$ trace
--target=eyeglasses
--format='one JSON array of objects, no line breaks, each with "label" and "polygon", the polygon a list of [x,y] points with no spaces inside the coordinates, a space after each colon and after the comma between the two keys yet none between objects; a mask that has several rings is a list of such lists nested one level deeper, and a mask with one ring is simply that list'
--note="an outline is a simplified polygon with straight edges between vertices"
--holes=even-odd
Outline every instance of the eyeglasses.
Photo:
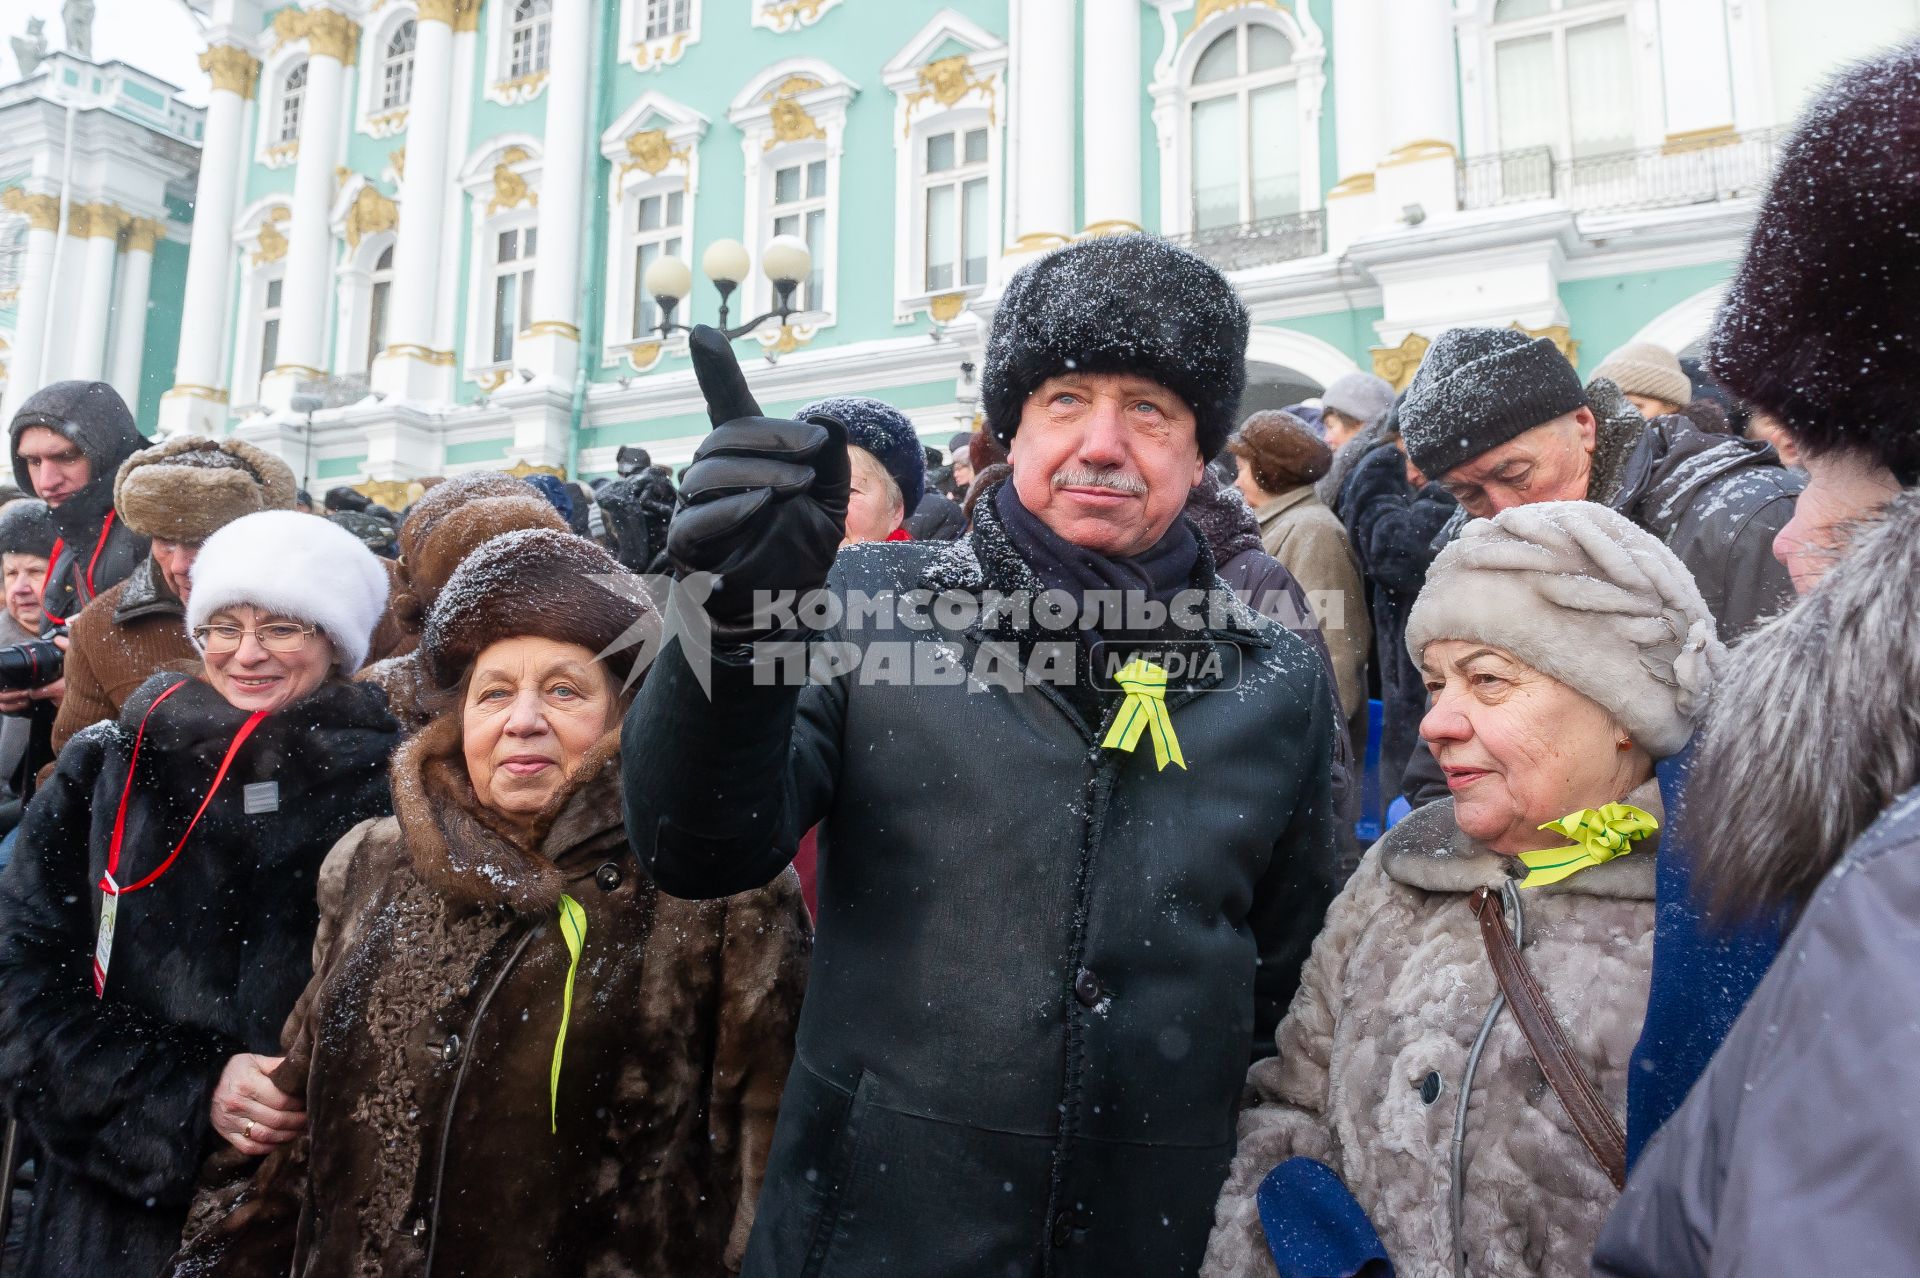
[{"label": "eyeglasses", "polygon": [[200,626],[193,631],[194,637],[205,652],[223,654],[237,651],[246,635],[253,634],[262,648],[269,652],[285,654],[299,651],[307,637],[317,631],[317,626],[290,622],[270,622],[251,628],[228,624]]}]

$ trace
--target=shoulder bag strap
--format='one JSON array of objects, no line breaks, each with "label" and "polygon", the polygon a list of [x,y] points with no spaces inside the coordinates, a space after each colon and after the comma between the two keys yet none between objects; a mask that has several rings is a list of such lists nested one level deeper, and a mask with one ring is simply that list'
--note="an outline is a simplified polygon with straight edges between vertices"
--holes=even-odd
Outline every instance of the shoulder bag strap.
[{"label": "shoulder bag strap", "polygon": [[1580,1066],[1544,994],[1524,964],[1508,928],[1498,895],[1482,886],[1469,897],[1491,967],[1542,1072],[1563,1105],[1584,1145],[1618,1190],[1625,1185],[1625,1135],[1599,1091]]}]

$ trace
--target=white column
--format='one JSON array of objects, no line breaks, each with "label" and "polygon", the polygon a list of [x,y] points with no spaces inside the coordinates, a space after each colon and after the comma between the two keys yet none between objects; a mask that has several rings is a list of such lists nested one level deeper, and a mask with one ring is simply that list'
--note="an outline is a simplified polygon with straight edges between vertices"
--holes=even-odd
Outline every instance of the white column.
[{"label": "white column", "polygon": [[[1014,108],[1010,129],[1017,151],[1012,197],[1011,252],[1037,252],[1055,246],[1074,230],[1074,0],[1018,0],[1018,28],[1011,52]],[[1138,114],[1137,102],[1128,108]]]},{"label": "white column", "polygon": [[99,380],[104,374],[109,324],[113,313],[115,268],[118,255],[118,238],[129,219],[123,211],[104,201],[86,209],[77,317],[70,340],[72,344],[67,365],[68,376],[82,380]]},{"label": "white column", "polygon": [[25,214],[30,221],[20,296],[16,312],[14,336],[4,399],[0,401],[0,423],[9,423],[21,402],[43,384],[43,340],[48,308],[52,305],[52,265],[57,233],[58,203],[54,196],[8,193],[7,208]]},{"label": "white column", "polygon": [[351,57],[360,30],[351,20],[331,9],[310,9],[302,24],[310,45],[296,169],[278,349],[279,366],[262,377],[261,400],[272,411],[288,411],[298,382],[325,375],[327,318],[332,285],[334,246],[329,212],[337,189],[335,173],[346,107],[345,64]]},{"label": "white column", "polygon": [[232,244],[247,101],[253,97],[260,64],[246,50],[234,45],[215,45],[201,54],[200,66],[209,73],[213,86],[206,115],[182,308],[182,320],[173,387],[162,399],[158,424],[161,435],[188,433],[218,435],[226,417],[227,388],[223,378],[223,339],[228,332],[234,256]]},{"label": "white column", "polygon": [[585,196],[591,6],[589,0],[555,0],[552,16],[552,61],[548,82],[536,258],[529,330],[516,339],[515,363],[541,377],[572,384],[579,358],[582,292],[580,276],[582,202]]},{"label": "white column", "polygon": [[428,3],[418,10],[411,103],[407,123],[405,164],[400,193],[401,213],[394,256],[394,285],[390,291],[386,350],[376,355],[371,373],[375,388],[400,399],[419,400],[450,398],[449,368],[434,362],[434,345],[447,198],[447,159],[452,99],[454,20],[453,5]]},{"label": "white column", "polygon": [[1376,197],[1375,168],[1385,156],[1385,103],[1393,95],[1386,68],[1384,0],[1345,0],[1332,11],[1336,140],[1339,180],[1326,196],[1329,248],[1336,253],[1380,222],[1380,204]]},{"label": "white column", "polygon": [[1385,64],[1387,82],[1381,88],[1387,98],[1387,156],[1376,172],[1376,196],[1388,220],[1396,219],[1407,206],[1418,204],[1429,218],[1457,211],[1458,105],[1455,45],[1450,6],[1430,0],[1385,0],[1388,13]]},{"label": "white column", "polygon": [[1084,161],[1085,229],[1097,233],[1121,233],[1140,230],[1142,122],[1140,94],[1141,22],[1140,0],[1084,0],[1083,24],[1085,69],[1082,102],[1082,136]]},{"label": "white column", "polygon": [[1659,8],[1661,59],[1666,112],[1665,128],[1668,140],[1696,138],[1711,131],[1731,130],[1735,121],[1727,12],[1720,0],[1661,0]]},{"label": "white column", "polygon": [[115,321],[106,378],[130,408],[137,408],[141,390],[153,255],[159,237],[164,231],[163,224],[153,219],[136,218],[128,229],[125,251],[121,260],[119,285],[114,307]]}]

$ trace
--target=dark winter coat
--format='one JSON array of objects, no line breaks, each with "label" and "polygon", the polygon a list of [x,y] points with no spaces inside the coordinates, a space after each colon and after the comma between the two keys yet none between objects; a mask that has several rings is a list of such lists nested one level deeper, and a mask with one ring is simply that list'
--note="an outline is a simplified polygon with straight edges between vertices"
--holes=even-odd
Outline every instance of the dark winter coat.
[{"label": "dark winter coat", "polygon": [[[750,1229],[806,977],[807,928],[793,874],[730,900],[690,903],[665,896],[625,863],[618,780],[618,732],[607,734],[524,837],[499,826],[475,799],[462,755],[459,716],[443,716],[394,757],[395,817],[357,827],[327,861],[313,979],[288,1023],[277,1083],[307,1101],[308,1132],[256,1164],[224,1152],[212,1161],[175,1274],[251,1278],[321,1275],[701,1278],[737,1268]],[[556,923],[562,893],[579,902],[587,918],[555,1102],[551,1074],[571,956]]]},{"label": "dark winter coat", "polygon": [[904,525],[914,541],[949,541],[957,539],[965,532],[967,523],[966,517],[960,506],[939,492],[929,487],[917,507],[906,520]]},{"label": "dark winter coat", "polygon": [[1920,1090],[1920,1024],[1911,1013],[1920,949],[1920,790],[1901,797],[1850,849],[1819,889],[1688,1099],[1644,1151],[1594,1253],[1594,1273],[1602,1278],[1798,1278],[1809,1274],[1857,1275],[1910,1273],[1920,1252],[1920,1140],[1915,1139],[1912,1099]]},{"label": "dark winter coat", "polygon": [[1434,538],[1459,509],[1453,498],[1433,482],[1415,492],[1407,482],[1404,455],[1392,444],[1382,444],[1369,453],[1354,470],[1336,508],[1366,580],[1370,596],[1375,662],[1383,710],[1380,770],[1383,793],[1393,794],[1418,740],[1418,725],[1426,706],[1425,683],[1406,652],[1405,624],[1437,551]]},{"label": "dark winter coat", "polygon": [[43,606],[50,622],[63,625],[98,595],[128,577],[149,554],[149,543],[118,519],[106,522],[113,509],[114,482],[120,463],[147,445],[122,399],[108,385],[99,382],[65,381],[51,384],[26,399],[9,426],[14,478],[24,493],[35,491],[17,449],[23,431],[35,425],[55,430],[73,442],[91,464],[90,483],[49,513],[61,540],[60,554],[50,565],[43,596]]},{"label": "dark winter coat", "polygon": [[[181,677],[161,675],[139,689],[120,719],[77,735],[26,813],[14,859],[0,879],[0,1089],[44,1153],[21,1275],[152,1275],[176,1246],[199,1163],[221,1141],[209,1124],[210,1097],[228,1059],[241,1052],[272,1053],[281,1027],[306,982],[317,915],[315,880],[325,853],[349,827],[389,807],[385,766],[397,733],[377,691],[335,681],[261,722],[169,872],[120,905],[104,1000],[94,997],[91,965],[111,833],[136,730],[155,697]],[[128,884],[160,866],[179,839],[246,715],[196,679],[157,708],[148,723],[127,811],[120,880]],[[245,788],[256,783],[277,784],[277,811],[246,815]]]},{"label": "dark winter coat", "polygon": [[[1196,1268],[1233,1147],[1235,1101],[1256,1041],[1268,1043],[1335,886],[1329,784],[1334,701],[1319,655],[1222,594],[1226,624],[1199,633],[1207,650],[1244,669],[1235,688],[1170,690],[1167,707],[1188,767],[1156,770],[1150,746],[1131,753],[1099,748],[1119,698],[1094,691],[973,680],[914,687],[846,676],[804,687],[756,685],[754,671],[723,649],[708,699],[674,644],[653,668],[628,718],[625,793],[633,851],[666,892],[718,897],[771,879],[793,856],[803,832],[820,821],[819,933],[810,992],[745,1272],[760,1278],[911,1273],[918,1276],[1180,1274]],[[843,551],[827,587],[833,593],[1039,591],[991,501],[976,505],[972,532],[958,543],[871,545]],[[877,644],[906,640],[978,677],[993,654],[1017,663],[1041,635],[1004,614],[950,630],[935,617],[932,631],[836,628],[824,637],[872,656]],[[1191,581],[1224,592],[1203,547]]]}]

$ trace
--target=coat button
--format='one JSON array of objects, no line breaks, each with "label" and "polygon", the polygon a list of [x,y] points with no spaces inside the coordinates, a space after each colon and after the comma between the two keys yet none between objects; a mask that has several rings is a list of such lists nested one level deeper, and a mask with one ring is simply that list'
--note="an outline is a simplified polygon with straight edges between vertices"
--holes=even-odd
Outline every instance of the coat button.
[{"label": "coat button", "polygon": [[1437,1072],[1429,1071],[1419,1084],[1419,1091],[1423,1104],[1430,1106],[1434,1104],[1441,1096],[1443,1089],[1442,1079]]},{"label": "coat button", "polygon": [[429,1053],[448,1063],[457,1059],[461,1046],[461,1041],[457,1033],[451,1033],[442,1041],[429,1041],[426,1045]]},{"label": "coat button", "polygon": [[427,1229],[427,1223],[424,1218],[417,1218],[412,1224],[409,1231],[412,1237],[417,1239],[425,1236]]},{"label": "coat button", "polygon": [[1082,967],[1077,972],[1073,986],[1076,997],[1085,1007],[1092,1008],[1101,1000],[1104,992],[1096,975],[1092,970]]},{"label": "coat button", "polygon": [[595,874],[595,881],[601,891],[610,893],[619,887],[623,881],[623,874],[618,865],[612,862],[608,862],[599,867]]}]

